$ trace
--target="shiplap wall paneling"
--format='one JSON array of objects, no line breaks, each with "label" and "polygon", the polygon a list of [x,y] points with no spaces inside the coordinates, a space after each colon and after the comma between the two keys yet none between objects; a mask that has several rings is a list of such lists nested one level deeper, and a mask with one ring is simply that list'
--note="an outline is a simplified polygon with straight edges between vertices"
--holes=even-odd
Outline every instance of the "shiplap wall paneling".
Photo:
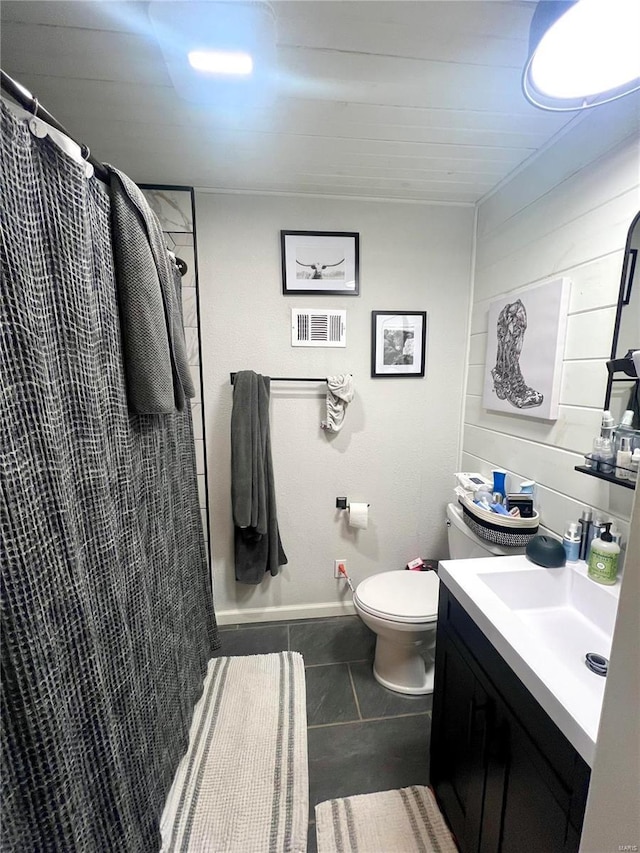
[{"label": "shiplap wall paneling", "polygon": [[[463,442],[462,467],[488,474],[494,466],[509,470],[514,488],[524,479],[536,480],[536,499],[544,528],[561,536],[568,520],[577,520],[584,504],[615,520],[626,539],[633,492],[575,472],[599,430],[607,373],[605,364],[610,352],[626,232],[639,206],[638,100],[630,99],[581,118],[574,127],[479,206],[475,276]],[[555,421],[534,420],[487,410],[482,405],[483,376],[486,370],[487,314],[490,302],[500,296],[514,297],[520,288],[561,275],[571,279],[571,293],[562,371],[559,418]]]}]

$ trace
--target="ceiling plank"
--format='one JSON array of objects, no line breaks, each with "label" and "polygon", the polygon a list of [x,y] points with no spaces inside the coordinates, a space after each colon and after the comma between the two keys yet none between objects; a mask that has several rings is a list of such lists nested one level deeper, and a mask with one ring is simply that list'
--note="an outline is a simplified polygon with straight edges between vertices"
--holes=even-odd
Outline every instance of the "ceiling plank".
[{"label": "ceiling plank", "polygon": [[223,110],[215,102],[195,103],[182,99],[173,87],[147,15],[147,3],[76,0],[16,2],[5,0],[0,8],[3,22],[3,68],[33,91],[79,142],[86,142],[97,157],[117,164],[137,180],[270,192],[293,192],[470,203],[483,196],[573,118],[545,113],[528,106],[520,90],[520,75],[534,3],[527,0],[461,0],[455,2],[366,0],[274,0],[278,37],[278,74],[274,91],[251,111]]},{"label": "ceiling plank", "polygon": [[140,84],[170,87],[171,83],[167,69],[156,43],[137,34],[105,32],[94,30],[15,23],[3,23],[2,31],[3,65],[12,76],[17,76],[25,72],[47,76],[53,69],[57,78],[80,78],[87,80],[125,82],[133,80]]},{"label": "ceiling plank", "polygon": [[362,3],[330,2],[321,5],[306,3],[276,3],[278,45],[353,52],[384,56],[447,61],[453,56],[462,63],[508,67],[521,69],[526,58],[528,45],[524,27],[528,27],[531,11],[511,8],[514,4],[492,3],[495,22],[490,26],[483,4],[475,2],[456,2],[455,9],[442,10],[443,3],[394,3],[390,11],[386,3],[368,4],[365,10]]}]

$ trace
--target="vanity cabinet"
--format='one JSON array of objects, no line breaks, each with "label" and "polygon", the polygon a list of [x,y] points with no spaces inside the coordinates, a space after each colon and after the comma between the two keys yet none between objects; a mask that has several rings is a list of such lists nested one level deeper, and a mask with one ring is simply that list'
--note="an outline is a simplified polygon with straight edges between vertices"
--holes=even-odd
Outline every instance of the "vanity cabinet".
[{"label": "vanity cabinet", "polygon": [[588,766],[450,592],[441,584],[437,635],[435,680],[431,742],[430,780],[441,808],[463,853],[512,853],[535,850],[544,853],[578,851],[590,772]]}]

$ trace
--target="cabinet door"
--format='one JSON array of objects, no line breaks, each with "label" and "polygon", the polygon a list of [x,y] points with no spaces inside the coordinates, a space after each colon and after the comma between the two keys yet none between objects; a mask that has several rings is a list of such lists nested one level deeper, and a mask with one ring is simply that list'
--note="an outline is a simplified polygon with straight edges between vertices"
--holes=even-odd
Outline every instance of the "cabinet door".
[{"label": "cabinet door", "polygon": [[431,748],[431,782],[439,802],[463,853],[577,853],[590,773],[589,768],[454,597],[441,586],[440,595]]},{"label": "cabinet door", "polygon": [[485,778],[484,761],[484,749],[486,737],[486,720],[487,696],[469,666],[444,630],[438,637],[437,685],[434,694],[433,723],[431,737],[431,782],[446,814],[461,851],[467,853],[478,850],[479,836]]},{"label": "cabinet door", "polygon": [[487,774],[480,853],[520,853],[524,850],[538,850],[547,853],[565,853],[574,848],[573,835],[569,836],[568,817],[570,796],[513,715],[496,698],[496,715],[488,737],[487,760]]}]

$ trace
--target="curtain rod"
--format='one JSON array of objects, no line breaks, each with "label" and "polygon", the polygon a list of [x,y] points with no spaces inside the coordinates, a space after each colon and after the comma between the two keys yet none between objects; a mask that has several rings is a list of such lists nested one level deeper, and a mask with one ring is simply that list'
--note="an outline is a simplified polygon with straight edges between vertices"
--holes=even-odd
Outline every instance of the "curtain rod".
[{"label": "curtain rod", "polygon": [[[95,176],[105,184],[110,185],[110,176],[103,164],[90,155],[89,147],[81,145],[74,139],[66,128],[52,116],[26,88],[11,77],[4,70],[0,69],[1,87],[22,107],[31,114],[40,119],[67,137],[80,148],[83,158],[93,166]],[[187,273],[188,267],[185,261],[179,257],[175,257],[175,261],[182,278]]]},{"label": "curtain rod", "polygon": [[1,81],[1,87],[26,110],[66,136],[80,147],[82,153],[87,152],[86,160],[93,166],[96,177],[105,183],[109,183],[109,174],[103,164],[90,155],[88,147],[77,142],[65,127],[61,124],[39,103],[37,98],[23,86],[7,74],[4,70],[0,69]]},{"label": "curtain rod", "polygon": [[[270,377],[271,381],[300,382],[307,382],[324,383],[327,381],[327,377],[318,378],[302,377]],[[234,385],[236,375],[236,372],[230,372],[230,384]]]}]

